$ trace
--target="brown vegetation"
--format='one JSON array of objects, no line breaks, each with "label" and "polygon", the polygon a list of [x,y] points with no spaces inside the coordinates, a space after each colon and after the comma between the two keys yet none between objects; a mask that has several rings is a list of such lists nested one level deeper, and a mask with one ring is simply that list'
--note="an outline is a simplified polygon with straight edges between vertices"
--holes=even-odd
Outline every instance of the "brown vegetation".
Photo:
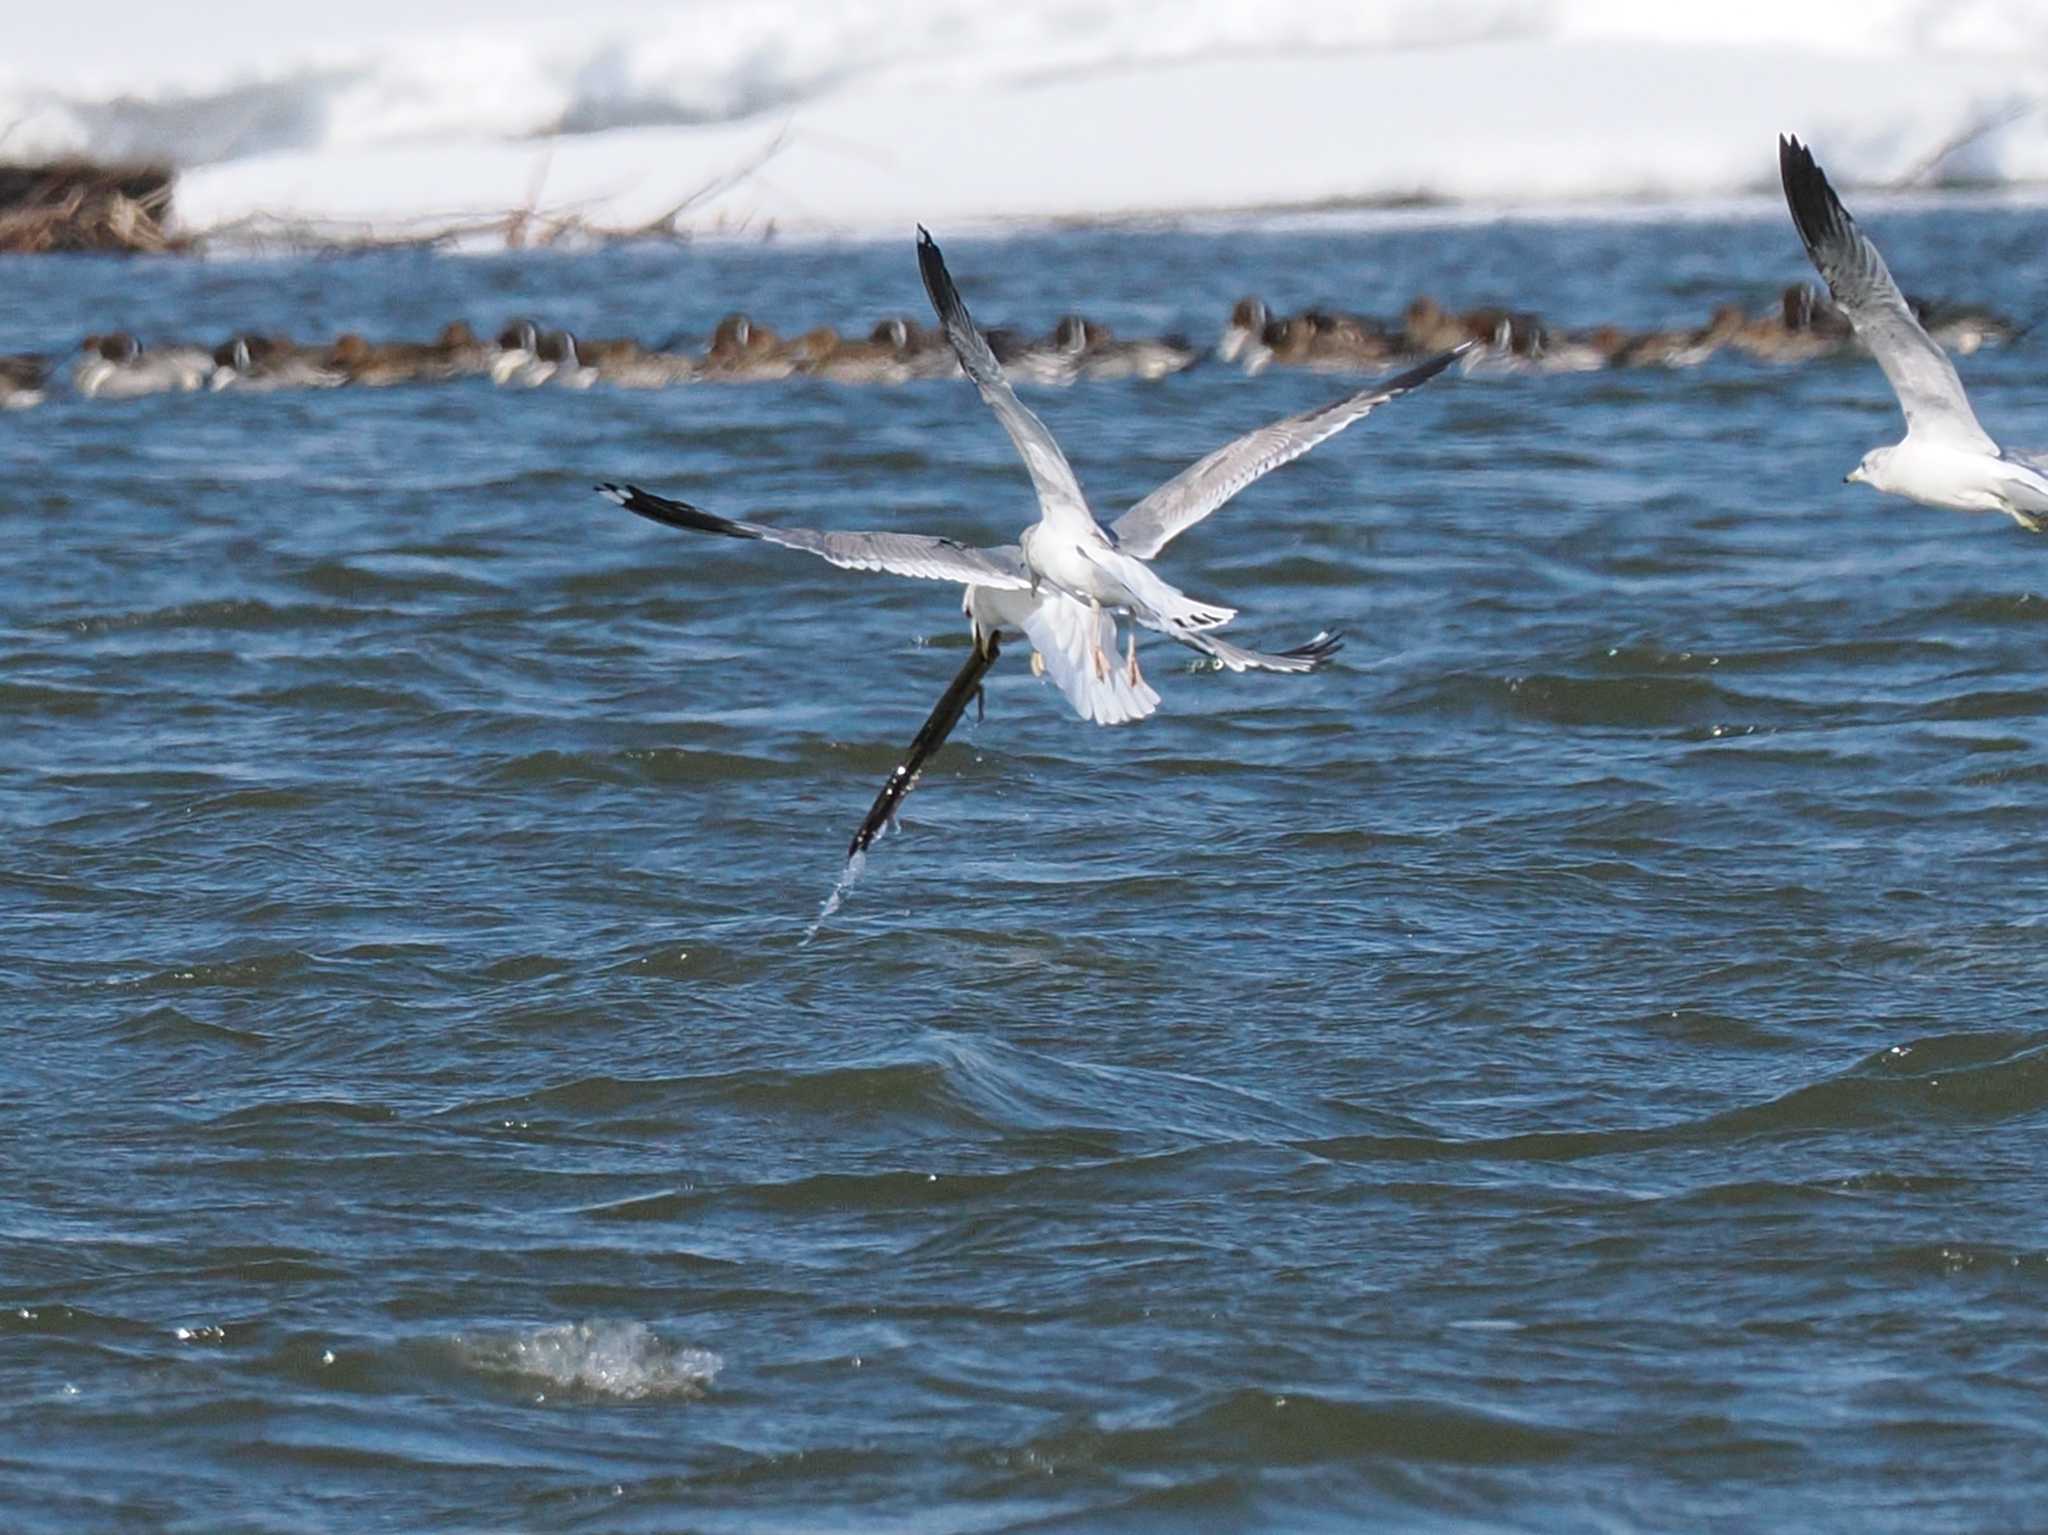
[{"label": "brown vegetation", "polygon": [[75,160],[33,164],[0,165],[0,253],[88,252],[153,253],[182,248],[182,241],[166,232],[172,196],[172,171],[162,166],[106,166]]},{"label": "brown vegetation", "polygon": [[[161,165],[104,165],[78,159],[31,164],[0,164],[0,253],[78,252],[201,253],[217,250],[328,254],[396,248],[451,248],[501,245],[508,249],[646,241],[687,242],[695,231],[689,220],[706,203],[749,177],[784,147],[780,135],[756,155],[683,196],[659,216],[641,223],[611,224],[573,206],[545,207],[539,201],[548,161],[542,157],[527,204],[517,209],[457,218],[368,222],[272,215],[259,212],[202,229],[173,230],[171,216],[174,172]],[[709,227],[727,236],[741,231],[720,217]],[[761,233],[773,237],[772,222]]]}]

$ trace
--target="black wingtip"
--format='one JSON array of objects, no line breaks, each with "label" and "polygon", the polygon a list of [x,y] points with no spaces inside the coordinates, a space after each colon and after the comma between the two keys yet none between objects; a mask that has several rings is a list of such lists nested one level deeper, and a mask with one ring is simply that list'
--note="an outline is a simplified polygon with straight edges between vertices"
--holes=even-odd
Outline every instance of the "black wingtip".
[{"label": "black wingtip", "polygon": [[1811,151],[1793,135],[1780,136],[1781,182],[1793,222],[1810,255],[1817,257],[1819,249],[1853,223]]},{"label": "black wingtip", "polygon": [[1787,134],[1779,137],[1779,153],[1781,184],[1790,202],[1812,177],[1820,175],[1819,168],[1809,149],[1794,136]]},{"label": "black wingtip", "polygon": [[1319,669],[1343,648],[1343,631],[1331,629],[1323,631],[1304,644],[1279,653],[1288,658],[1308,660],[1311,664],[1311,670]]},{"label": "black wingtip", "polygon": [[759,533],[735,521],[708,513],[688,503],[653,494],[635,485],[619,485],[607,482],[597,486],[598,492],[639,516],[666,526],[744,539],[759,538]]},{"label": "black wingtip", "polygon": [[942,322],[947,320],[951,311],[963,307],[938,245],[921,225],[917,250],[920,273],[930,301]]},{"label": "black wingtip", "polygon": [[1476,346],[1477,342],[1466,342],[1456,348],[1440,353],[1389,381],[1388,392],[1395,394],[1414,389],[1446,370],[1450,365]]}]

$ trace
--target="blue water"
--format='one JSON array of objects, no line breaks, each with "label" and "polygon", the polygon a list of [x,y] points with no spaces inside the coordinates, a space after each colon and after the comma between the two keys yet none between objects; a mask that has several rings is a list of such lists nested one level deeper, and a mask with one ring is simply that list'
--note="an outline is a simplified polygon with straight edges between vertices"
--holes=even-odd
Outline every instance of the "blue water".
[{"label": "blue water", "polygon": [[[1012,654],[816,940],[803,941],[873,793],[966,653],[956,592],[645,525],[588,490],[629,478],[732,515],[1008,539],[1031,505],[1008,444],[963,382],[867,390],[804,381],[633,394],[443,388],[52,403],[6,416],[0,625],[0,1527],[21,1531],[1332,1529],[1987,1529],[2028,1525],[2048,1491],[2042,906],[2048,887],[2048,545],[1998,521],[1885,502],[1840,478],[1898,419],[1867,360],[1776,370],[1723,356],[1697,372],[1438,380],[1249,491],[1161,561],[1179,585],[1240,606],[1253,644],[1348,631],[1340,661],[1308,679],[1198,673],[1156,641],[1145,653],[1162,711],[1127,729],[1086,726]],[[1687,323],[1806,275],[1787,220],[1067,233],[946,244],[979,318],[1043,328],[1062,309],[1210,341],[1239,294],[1392,313],[1420,289],[1455,304],[1510,300],[1564,325]],[[222,263],[6,262],[0,350],[68,350],[89,329],[216,340],[239,328],[411,335],[530,312],[589,334],[699,337],[736,306],[789,332],[922,308],[909,240],[886,245]],[[1342,392],[1341,380],[1210,369],[1033,395],[1105,513],[1244,428]],[[2044,214],[1966,208],[1871,217],[1909,288],[2048,313]],[[2048,446],[2037,346],[1964,361],[1993,434]]]}]

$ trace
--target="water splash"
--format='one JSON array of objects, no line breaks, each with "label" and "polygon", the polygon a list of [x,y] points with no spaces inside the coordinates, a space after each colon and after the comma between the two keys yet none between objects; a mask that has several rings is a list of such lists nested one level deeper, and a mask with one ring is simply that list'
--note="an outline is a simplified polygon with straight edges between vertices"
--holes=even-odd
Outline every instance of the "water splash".
[{"label": "water splash", "polygon": [[867,851],[861,850],[851,854],[819,912],[802,939],[802,945],[807,946],[814,940],[825,922],[836,913],[864,869]]},{"label": "water splash", "polygon": [[667,1341],[640,1322],[593,1320],[508,1336],[459,1335],[453,1342],[468,1364],[487,1374],[527,1377],[543,1387],[624,1400],[701,1396],[723,1365],[722,1357],[712,1351]]}]

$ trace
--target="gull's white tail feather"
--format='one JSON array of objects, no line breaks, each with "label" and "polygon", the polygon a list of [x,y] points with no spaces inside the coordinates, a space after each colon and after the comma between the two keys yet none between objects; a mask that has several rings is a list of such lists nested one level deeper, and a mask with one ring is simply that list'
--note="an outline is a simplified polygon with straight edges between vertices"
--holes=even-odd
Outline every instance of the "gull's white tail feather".
[{"label": "gull's white tail feather", "polygon": [[1062,593],[1047,591],[1023,619],[1024,632],[1044,662],[1046,673],[1083,718],[1105,726],[1136,721],[1154,713],[1160,697],[1141,677],[1133,681],[1126,660],[1117,653],[1117,628],[1112,616]]},{"label": "gull's white tail feather", "polygon": [[1204,630],[1221,626],[1236,616],[1237,610],[1217,604],[1205,603],[1186,595],[1160,577],[1145,562],[1113,550],[1105,557],[1099,554],[1090,555],[1097,563],[1112,571],[1132,597],[1143,606],[1145,619],[1162,628]]}]

